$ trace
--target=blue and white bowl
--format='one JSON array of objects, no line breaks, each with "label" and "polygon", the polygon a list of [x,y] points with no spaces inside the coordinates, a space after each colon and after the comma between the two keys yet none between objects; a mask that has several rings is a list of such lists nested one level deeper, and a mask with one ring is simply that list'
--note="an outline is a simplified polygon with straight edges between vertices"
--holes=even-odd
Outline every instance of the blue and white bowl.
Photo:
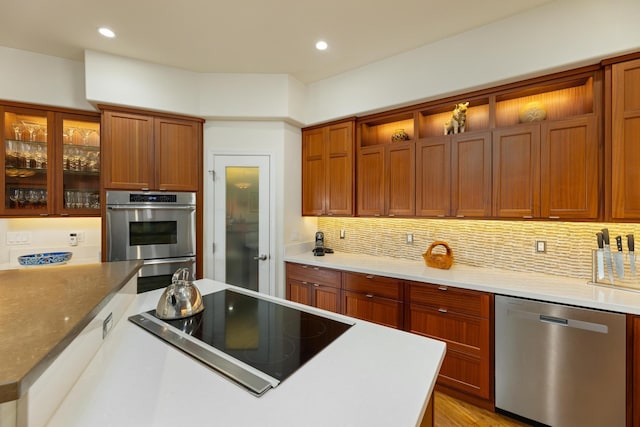
[{"label": "blue and white bowl", "polygon": [[48,253],[42,253],[26,255],[18,257],[18,261],[20,265],[27,266],[43,265],[62,264],[68,262],[71,258],[73,254],[72,252],[50,252]]}]

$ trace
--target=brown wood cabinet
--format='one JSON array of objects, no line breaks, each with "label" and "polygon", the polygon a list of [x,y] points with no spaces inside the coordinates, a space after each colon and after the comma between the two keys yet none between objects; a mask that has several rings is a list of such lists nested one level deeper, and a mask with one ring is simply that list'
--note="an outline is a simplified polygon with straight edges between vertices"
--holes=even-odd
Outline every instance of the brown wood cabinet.
[{"label": "brown wood cabinet", "polygon": [[338,313],[341,313],[340,298],[340,290],[342,286],[342,272],[336,270],[306,265],[291,263],[286,263],[286,298],[292,301]]},{"label": "brown wood cabinet", "polygon": [[611,163],[610,167],[611,175],[611,217],[615,220],[640,219],[640,171],[640,146],[638,142],[640,138],[640,58],[629,61],[613,64],[611,68]]},{"label": "brown wood cabinet", "polygon": [[0,125],[3,148],[0,152],[0,163],[3,167],[3,172],[0,176],[0,215],[40,217],[51,216],[100,216],[100,117],[96,113],[19,103],[3,102],[0,106]]},{"label": "brown wood cabinet", "polygon": [[494,217],[509,218],[586,219],[596,219],[599,213],[598,197],[599,173],[597,124],[594,115],[588,115],[571,119],[516,126],[506,129],[496,130],[493,134],[493,213]]},{"label": "brown wood cabinet", "polygon": [[443,135],[443,124],[450,119],[453,101],[421,110],[417,116],[416,124],[420,138],[416,145],[416,216],[435,217],[491,217],[491,161],[491,134],[489,130],[489,101],[486,97],[470,100],[467,112],[467,120],[464,133]]},{"label": "brown wood cabinet", "polygon": [[413,137],[413,113],[371,118],[359,124],[360,131],[357,137],[358,166],[357,171],[357,215],[362,216],[415,216],[415,143]]},{"label": "brown wood cabinet", "polygon": [[103,126],[104,188],[109,189],[176,191],[199,191],[201,186],[202,154],[202,120],[171,116],[153,115],[149,113],[130,110],[121,111],[101,107],[103,111]]},{"label": "brown wood cabinet", "polygon": [[360,273],[343,272],[343,288],[342,295],[343,314],[398,329],[403,329],[403,282],[397,279]]},{"label": "brown wood cabinet", "polygon": [[408,282],[390,277],[336,270],[294,263],[286,263],[286,296],[288,300],[325,309],[368,321],[445,341],[447,345],[447,351],[438,380],[438,387],[457,397],[493,410],[493,295],[488,293],[417,282]]},{"label": "brown wood cabinet", "polygon": [[302,216],[334,215],[353,216],[354,210],[355,141],[355,120],[347,121],[315,128],[303,129],[302,137]]},{"label": "brown wood cabinet", "polygon": [[491,408],[493,404],[493,367],[492,312],[493,294],[444,286],[413,282],[406,282],[406,307],[405,330],[410,332],[445,341],[447,345],[447,352],[438,377],[438,385],[443,388],[475,397],[474,403]]}]

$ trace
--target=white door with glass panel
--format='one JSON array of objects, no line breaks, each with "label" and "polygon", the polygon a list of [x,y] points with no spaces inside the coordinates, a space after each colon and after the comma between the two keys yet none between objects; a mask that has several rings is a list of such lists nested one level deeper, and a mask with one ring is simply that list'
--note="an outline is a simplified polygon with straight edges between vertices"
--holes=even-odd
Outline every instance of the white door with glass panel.
[{"label": "white door with glass panel", "polygon": [[270,281],[272,265],[270,254],[270,156],[232,155],[214,155],[212,160],[213,168],[213,218],[208,220],[213,229],[213,272],[215,280],[269,294],[273,294],[273,287]]}]

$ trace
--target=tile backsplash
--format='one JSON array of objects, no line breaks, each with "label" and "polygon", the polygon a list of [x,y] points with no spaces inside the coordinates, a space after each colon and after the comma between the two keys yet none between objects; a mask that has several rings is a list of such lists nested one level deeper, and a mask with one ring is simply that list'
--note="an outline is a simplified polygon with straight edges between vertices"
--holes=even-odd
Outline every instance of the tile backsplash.
[{"label": "tile backsplash", "polygon": [[[626,255],[626,234],[634,233],[640,239],[640,223],[579,223],[557,222],[440,219],[360,218],[338,218],[320,217],[318,221],[318,230],[324,231],[326,246],[338,251],[371,255],[395,257],[423,262],[422,255],[433,242],[439,240],[446,241],[451,248],[457,263],[473,266],[530,272],[537,272],[590,280],[592,276],[592,250],[597,247],[596,232],[609,227],[612,245],[615,251],[615,236],[622,235]],[[536,241],[546,241],[546,252],[536,252]],[[407,243],[407,233],[413,233],[413,244]],[[344,229],[345,239],[340,239],[340,229]]]}]

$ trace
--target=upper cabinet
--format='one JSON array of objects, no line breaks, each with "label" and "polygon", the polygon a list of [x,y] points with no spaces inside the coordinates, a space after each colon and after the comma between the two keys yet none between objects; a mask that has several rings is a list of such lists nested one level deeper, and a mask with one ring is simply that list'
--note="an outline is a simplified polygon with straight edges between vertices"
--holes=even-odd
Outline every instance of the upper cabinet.
[{"label": "upper cabinet", "polygon": [[306,129],[302,131],[302,214],[309,216],[331,215],[352,216],[354,212],[353,204],[354,194],[354,173],[355,167],[354,146],[355,124],[354,119],[314,128]]},{"label": "upper cabinet", "polygon": [[98,114],[71,110],[54,110],[38,106],[8,103],[0,106],[0,127],[3,131],[4,150],[0,151],[0,162],[5,166],[0,182],[0,194],[3,201],[0,211],[1,216],[100,216],[100,178],[101,164],[100,141],[100,118]]},{"label": "upper cabinet", "polygon": [[359,216],[415,216],[415,157],[414,114],[410,112],[383,116],[373,116],[358,123],[357,150],[358,154],[357,171],[357,211]]},{"label": "upper cabinet", "polygon": [[613,64],[611,68],[611,173],[611,217],[615,220],[636,220],[640,218],[640,78],[640,58],[620,63]]},{"label": "upper cabinet", "polygon": [[501,218],[588,219],[597,219],[599,214],[599,133],[598,120],[600,113],[602,86],[600,73],[589,72],[547,83],[503,93],[496,96],[496,126],[493,132],[493,216]]},{"label": "upper cabinet", "polygon": [[200,187],[202,164],[202,120],[188,118],[158,115],[130,110],[123,111],[103,108],[103,117],[104,189],[115,189],[175,191],[198,191]]}]

